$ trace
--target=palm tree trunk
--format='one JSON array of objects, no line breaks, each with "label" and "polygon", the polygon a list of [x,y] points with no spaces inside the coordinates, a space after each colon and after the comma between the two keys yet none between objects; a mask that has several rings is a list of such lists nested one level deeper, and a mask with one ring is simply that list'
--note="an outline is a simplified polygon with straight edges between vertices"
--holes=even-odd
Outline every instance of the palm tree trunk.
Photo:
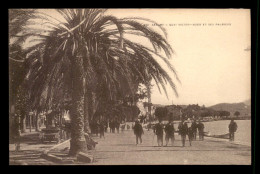
[{"label": "palm tree trunk", "polygon": [[149,83],[147,85],[147,91],[148,105],[148,109],[149,119],[151,116],[151,91],[150,80]]},{"label": "palm tree trunk", "polygon": [[29,115],[29,123],[30,133],[32,130],[32,115]]},{"label": "palm tree trunk", "polygon": [[78,152],[83,151],[86,149],[86,143],[84,135],[84,93],[83,74],[82,59],[78,57],[75,57],[72,63],[72,81],[73,85],[72,94],[72,102],[73,104],[71,110],[71,133],[70,150],[69,155],[74,156],[78,154]]},{"label": "palm tree trunk", "polygon": [[36,111],[35,122],[35,131],[37,131],[38,133],[39,129],[39,122],[38,124],[39,118],[39,113],[40,112]]},{"label": "palm tree trunk", "polygon": [[91,112],[89,112],[91,117],[92,119],[94,115],[97,110],[99,104],[99,100],[98,102],[96,94],[95,92],[91,92],[91,98],[90,109],[89,107],[90,111]]},{"label": "palm tree trunk", "polygon": [[88,88],[86,92],[85,90],[84,103],[84,130],[86,133],[90,133],[89,119],[91,115],[89,114],[89,110],[91,110],[90,106],[91,102],[90,98],[91,100],[90,94],[91,92]]},{"label": "palm tree trunk", "polygon": [[26,132],[26,116],[23,116],[21,119],[21,132],[24,133]]},{"label": "palm tree trunk", "polygon": [[92,120],[93,120],[93,118],[98,106],[98,102],[96,96],[96,94],[90,90],[87,91],[88,95],[87,94],[89,102],[88,103],[88,108],[89,122]]}]

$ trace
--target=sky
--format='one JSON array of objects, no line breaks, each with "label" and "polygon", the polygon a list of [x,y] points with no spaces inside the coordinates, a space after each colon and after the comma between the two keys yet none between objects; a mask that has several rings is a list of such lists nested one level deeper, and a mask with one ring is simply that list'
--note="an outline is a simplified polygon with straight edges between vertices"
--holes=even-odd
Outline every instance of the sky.
[{"label": "sky", "polygon": [[[182,83],[175,81],[173,73],[171,75],[176,84],[179,96],[177,98],[168,84],[167,89],[169,98],[163,93],[161,95],[155,84],[152,91],[152,103],[157,104],[196,104],[210,106],[219,103],[235,103],[242,102],[251,98],[251,47],[250,10],[244,9],[110,9],[106,14],[111,14],[117,17],[142,17],[154,20],[165,28],[168,34],[167,40],[175,51],[175,53],[169,61],[175,68]],[[153,25],[149,25],[149,27],[158,28]]]},{"label": "sky", "polygon": [[[173,74],[167,70],[167,66],[158,59],[158,61],[166,70],[171,76],[176,85],[178,93],[178,98],[168,84],[167,87],[168,99],[164,93],[160,93],[154,81],[151,82],[154,86],[152,90],[152,103],[157,104],[196,104],[210,106],[219,103],[235,103],[242,102],[251,98],[251,48],[250,10],[246,9],[109,9],[104,15],[112,15],[119,18],[130,17],[140,17],[150,19],[161,25],[167,30],[167,40],[175,52],[169,61],[175,68],[181,83],[177,82]],[[148,27],[163,34],[159,27],[149,23]],[[138,42],[147,44],[147,41],[139,38]],[[48,10],[48,15],[55,16],[52,10]]]}]

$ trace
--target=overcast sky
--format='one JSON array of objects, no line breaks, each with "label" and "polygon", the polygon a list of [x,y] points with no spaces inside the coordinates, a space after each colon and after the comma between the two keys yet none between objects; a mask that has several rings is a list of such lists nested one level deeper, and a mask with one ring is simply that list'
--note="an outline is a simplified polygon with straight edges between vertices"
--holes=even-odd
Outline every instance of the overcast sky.
[{"label": "overcast sky", "polygon": [[[155,85],[152,91],[152,103],[161,104],[190,104],[196,104],[209,106],[219,103],[241,102],[250,99],[251,93],[251,50],[250,39],[251,41],[250,24],[250,11],[245,9],[221,9],[215,10],[197,9],[195,10],[187,9],[110,9],[107,14],[112,14],[118,17],[136,16],[151,19],[164,26],[168,33],[168,41],[176,52],[170,61],[177,70],[181,83],[176,82],[179,97],[177,98],[168,85],[168,90],[169,100],[164,94],[160,94]],[[174,26],[169,26],[169,24],[177,24]]]}]

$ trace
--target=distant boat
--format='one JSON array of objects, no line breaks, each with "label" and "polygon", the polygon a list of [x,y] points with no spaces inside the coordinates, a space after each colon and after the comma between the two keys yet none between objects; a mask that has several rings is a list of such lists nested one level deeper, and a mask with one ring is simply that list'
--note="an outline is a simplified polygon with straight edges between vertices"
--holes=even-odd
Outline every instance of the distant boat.
[{"label": "distant boat", "polygon": [[229,133],[225,134],[217,135],[212,135],[208,132],[204,132],[204,136],[209,137],[218,138],[225,139],[229,139]]}]

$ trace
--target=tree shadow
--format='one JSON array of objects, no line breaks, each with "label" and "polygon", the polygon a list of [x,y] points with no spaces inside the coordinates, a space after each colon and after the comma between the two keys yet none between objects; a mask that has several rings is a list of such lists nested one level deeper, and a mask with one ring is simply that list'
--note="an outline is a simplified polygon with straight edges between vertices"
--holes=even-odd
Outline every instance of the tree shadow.
[{"label": "tree shadow", "polygon": [[233,149],[231,148],[235,149],[242,148],[237,146],[228,145],[227,147],[226,145],[226,148],[230,148]]},{"label": "tree shadow", "polygon": [[16,161],[25,160],[33,160],[35,161],[39,159],[40,161],[41,157],[41,151],[31,150],[22,150],[18,152],[16,152],[12,151],[10,155],[10,160],[18,160]]},{"label": "tree shadow", "polygon": [[113,144],[113,146],[136,146],[136,144]]},{"label": "tree shadow", "polygon": [[[98,151],[99,153],[102,152],[115,153],[119,152],[117,153],[136,152],[152,152],[167,151],[187,151],[185,152],[190,151],[198,151],[203,152],[210,151],[212,152],[217,151],[221,152],[221,151],[225,152],[223,151],[237,151],[237,150],[233,150],[227,149],[226,150],[222,149],[201,149],[203,150],[197,149],[185,149],[185,146],[184,149],[149,149],[143,150],[141,149],[137,150],[139,149],[135,150],[130,150],[122,151],[124,150],[118,151]],[[247,150],[239,150],[240,151],[249,151]]]},{"label": "tree shadow", "polygon": [[[37,132],[35,133],[26,135],[22,135],[20,138],[20,143],[22,143],[32,145],[39,144],[41,143],[39,137],[39,132]],[[14,144],[15,142],[13,138],[10,138],[9,140],[9,144]]]},{"label": "tree shadow", "polygon": [[153,147],[157,148],[155,147],[160,148],[165,148],[178,147],[183,147],[180,145],[176,145],[170,146],[172,145],[165,146],[161,147],[163,146],[154,145],[152,146],[138,146],[141,147]]}]

